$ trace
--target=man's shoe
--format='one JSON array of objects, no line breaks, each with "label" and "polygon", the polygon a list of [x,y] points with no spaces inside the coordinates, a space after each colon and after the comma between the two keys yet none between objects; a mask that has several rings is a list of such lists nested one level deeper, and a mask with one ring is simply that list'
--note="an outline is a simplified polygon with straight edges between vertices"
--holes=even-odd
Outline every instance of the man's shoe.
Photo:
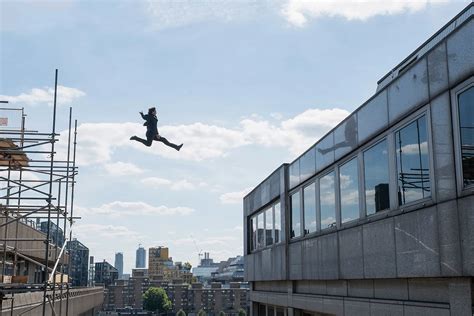
[{"label": "man's shoe", "polygon": [[137,138],[137,136],[134,136],[130,137],[130,140],[136,140]]},{"label": "man's shoe", "polygon": [[180,144],[177,148],[178,151],[180,151],[181,147],[182,149],[183,144]]}]

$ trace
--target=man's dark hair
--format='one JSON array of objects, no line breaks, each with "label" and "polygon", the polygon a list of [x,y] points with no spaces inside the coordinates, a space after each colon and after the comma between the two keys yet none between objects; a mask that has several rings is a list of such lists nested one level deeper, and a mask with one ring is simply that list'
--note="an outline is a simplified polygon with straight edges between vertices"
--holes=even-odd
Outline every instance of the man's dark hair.
[{"label": "man's dark hair", "polygon": [[151,107],[150,109],[149,107],[148,114],[152,114],[152,112],[156,111],[156,108],[155,107]]}]

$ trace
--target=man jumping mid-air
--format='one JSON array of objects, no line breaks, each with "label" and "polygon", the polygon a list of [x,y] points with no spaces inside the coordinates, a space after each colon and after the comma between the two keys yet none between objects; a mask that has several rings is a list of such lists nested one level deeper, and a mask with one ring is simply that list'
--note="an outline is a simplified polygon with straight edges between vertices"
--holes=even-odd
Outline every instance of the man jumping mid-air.
[{"label": "man jumping mid-air", "polygon": [[184,144],[178,145],[171,143],[165,138],[159,135],[157,127],[157,121],[158,123],[157,114],[155,107],[153,107],[148,110],[148,114],[144,116],[143,112],[139,112],[144,120],[147,121],[142,125],[147,126],[146,140],[136,136],[132,136],[129,140],[134,140],[142,143],[149,148],[154,140],[159,141],[170,147],[171,147],[179,151]]}]

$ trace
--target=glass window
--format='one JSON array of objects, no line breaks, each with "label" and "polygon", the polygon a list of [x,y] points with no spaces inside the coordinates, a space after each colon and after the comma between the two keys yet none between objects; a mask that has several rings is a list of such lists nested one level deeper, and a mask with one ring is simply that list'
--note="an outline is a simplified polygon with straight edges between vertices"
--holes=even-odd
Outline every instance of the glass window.
[{"label": "glass window", "polygon": [[290,188],[292,188],[296,186],[300,183],[300,160],[298,159],[290,165],[289,170],[289,176]]},{"label": "glass window", "polygon": [[321,229],[332,227],[336,225],[335,190],[335,186],[334,182],[335,178],[335,172],[333,171],[320,179],[320,200],[321,222]]},{"label": "glass window", "polygon": [[263,213],[261,213],[257,215],[257,248],[262,248],[264,245],[264,217]]},{"label": "glass window", "polygon": [[304,198],[304,230],[306,234],[312,233],[316,231],[316,198],[315,183],[313,183],[304,188],[303,200]]},{"label": "glass window", "polygon": [[251,225],[252,229],[251,234],[252,241],[251,242],[251,249],[254,250],[257,248],[257,242],[256,244],[257,238],[257,225],[256,216],[253,216],[251,219]]},{"label": "glass window", "polygon": [[300,158],[300,181],[302,182],[315,174],[316,163],[315,160],[315,148],[313,147]]},{"label": "glass window", "polygon": [[327,166],[334,162],[334,138],[333,133],[329,133],[326,137],[319,141],[319,142],[316,146],[316,161],[317,171],[321,170]]},{"label": "glass window", "polygon": [[387,141],[384,140],[364,152],[364,163],[365,185],[365,191],[366,211],[368,215],[390,208],[389,197],[389,181]]},{"label": "glass window", "polygon": [[270,208],[265,211],[265,224],[266,230],[265,228],[266,245],[272,245],[273,243],[273,208]]},{"label": "glass window", "polygon": [[276,308],[276,316],[284,316],[285,314],[285,310],[282,308]]},{"label": "glass window", "polygon": [[359,218],[359,196],[358,173],[358,161],[356,157],[340,167],[339,169],[339,173],[341,216],[341,221],[342,223],[350,221]]},{"label": "glass window", "polygon": [[458,98],[459,116],[461,147],[462,164],[463,182],[464,186],[474,185],[474,87],[472,87],[461,93]]},{"label": "glass window", "polygon": [[298,190],[298,192],[292,195],[290,199],[291,199],[291,238],[297,237],[301,236],[301,224],[300,203],[300,193]]},{"label": "glass window", "polygon": [[274,233],[275,243],[279,243],[281,240],[280,241],[281,231],[281,214],[280,203],[278,203],[274,205],[274,218],[275,226]]},{"label": "glass window", "polygon": [[426,117],[423,116],[408,125],[395,133],[396,139],[397,169],[398,193],[399,205],[401,205],[430,196],[430,176],[427,138]]}]

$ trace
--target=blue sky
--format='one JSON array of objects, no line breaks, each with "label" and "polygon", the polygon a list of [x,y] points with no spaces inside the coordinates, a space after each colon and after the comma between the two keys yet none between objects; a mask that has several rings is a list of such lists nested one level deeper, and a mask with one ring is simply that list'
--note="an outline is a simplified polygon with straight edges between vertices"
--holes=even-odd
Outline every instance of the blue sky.
[{"label": "blue sky", "polygon": [[[197,263],[199,250],[208,251],[214,259],[222,260],[242,253],[242,196],[282,163],[291,161],[374,93],[378,80],[467,5],[468,1],[369,1],[356,3],[347,1],[204,1],[18,1],[0,0],[0,96],[16,107],[25,107],[30,128],[48,129],[51,118],[51,88],[54,84],[54,69],[59,68],[60,95],[58,129],[66,136],[68,107],[72,105],[79,124],[79,145],[78,158],[80,169],[76,194],[76,208],[83,218],[75,226],[74,235],[88,246],[97,260],[105,259],[113,263],[114,252],[123,251],[126,272],[133,268],[137,246],[140,242],[146,247],[165,244],[175,260]],[[138,111],[145,110],[151,105],[158,107],[160,133],[172,141],[185,144],[179,154],[157,142],[151,149],[127,140],[133,134],[144,135]]]}]

